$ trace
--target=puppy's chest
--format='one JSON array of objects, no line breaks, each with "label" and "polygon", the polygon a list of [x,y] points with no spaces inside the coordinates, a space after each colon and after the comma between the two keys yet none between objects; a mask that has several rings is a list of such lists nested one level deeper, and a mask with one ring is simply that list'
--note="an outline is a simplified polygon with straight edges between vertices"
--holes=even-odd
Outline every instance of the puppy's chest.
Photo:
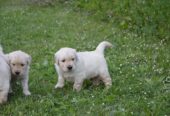
[{"label": "puppy's chest", "polygon": [[12,75],[12,79],[11,77],[12,81],[24,79],[23,78],[22,76],[18,76]]},{"label": "puppy's chest", "polygon": [[72,74],[65,74],[63,75],[64,79],[68,80],[66,81],[74,82],[75,78],[76,77]]}]

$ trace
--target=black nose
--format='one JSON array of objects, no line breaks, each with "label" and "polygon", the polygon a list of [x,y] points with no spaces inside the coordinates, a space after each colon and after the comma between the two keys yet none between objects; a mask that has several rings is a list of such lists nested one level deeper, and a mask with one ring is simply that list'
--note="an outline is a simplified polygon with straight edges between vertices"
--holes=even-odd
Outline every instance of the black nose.
[{"label": "black nose", "polygon": [[17,75],[19,75],[21,73],[17,71],[17,72],[14,73]]},{"label": "black nose", "polygon": [[69,66],[67,67],[69,71],[70,70],[72,69],[72,66]]}]

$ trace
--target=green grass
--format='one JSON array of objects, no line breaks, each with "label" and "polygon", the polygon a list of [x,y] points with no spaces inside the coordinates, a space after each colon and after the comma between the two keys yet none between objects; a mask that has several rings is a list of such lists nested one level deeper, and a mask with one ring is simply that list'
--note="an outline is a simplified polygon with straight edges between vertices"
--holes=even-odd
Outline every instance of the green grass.
[{"label": "green grass", "polygon": [[100,0],[75,0],[71,3],[75,6],[80,9],[88,11],[89,15],[93,16],[91,17],[96,17],[96,20],[101,20],[106,22],[110,22],[112,25],[117,26],[122,30],[129,30],[141,36],[141,35],[146,36],[151,36],[160,39],[168,39],[170,38],[169,34],[170,26],[170,6],[169,8],[170,1],[168,0],[137,0],[139,1],[133,0],[104,0],[106,1]]},{"label": "green grass", "polygon": [[[10,95],[8,103],[0,107],[0,115],[13,116],[21,116],[26,115],[30,116],[61,115],[137,115],[149,115],[160,116],[170,115],[170,64],[170,52],[169,39],[160,39],[157,35],[153,36],[152,34],[147,36],[137,33],[137,29],[133,31],[125,30],[118,26],[113,26],[115,22],[105,22],[98,20],[85,11],[80,11],[71,4],[65,4],[59,3],[53,6],[40,6],[23,4],[22,2],[12,3],[4,0],[0,2],[0,42],[4,49],[5,53],[20,49],[26,52],[32,56],[32,62],[30,72],[30,78],[29,85],[32,95],[26,98],[22,93],[21,85],[18,81],[14,89],[14,93]],[[75,48],[78,51],[94,50],[99,42],[103,41],[104,39],[114,44],[114,48],[106,50],[105,56],[108,63],[110,75],[112,76],[113,85],[111,89],[107,91],[104,89],[104,85],[94,87],[90,81],[86,81],[83,86],[83,89],[78,93],[72,90],[72,84],[67,82],[63,89],[55,90],[54,87],[57,81],[57,75],[54,68],[54,54],[59,48],[67,46]]]}]

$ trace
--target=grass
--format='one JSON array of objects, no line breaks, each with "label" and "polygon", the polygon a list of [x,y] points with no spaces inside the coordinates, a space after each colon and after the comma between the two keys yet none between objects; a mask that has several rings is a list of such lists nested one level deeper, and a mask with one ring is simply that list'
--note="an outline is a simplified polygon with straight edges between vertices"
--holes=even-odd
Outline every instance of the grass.
[{"label": "grass", "polygon": [[170,38],[169,34],[170,24],[169,26],[170,20],[169,21],[170,12],[170,6],[169,8],[170,1],[166,0],[149,0],[151,1],[145,0],[138,0],[140,1],[132,0],[109,0],[105,1],[101,0],[74,0],[73,5],[80,9],[87,10],[92,17],[96,17],[96,20],[101,20],[103,21],[112,23],[112,25],[117,26],[122,30],[129,30],[141,36],[141,35],[146,36],[152,36],[156,38],[163,39],[168,39]]},{"label": "grass", "polygon": [[[0,115],[9,116],[21,116],[26,115],[30,116],[49,115],[146,115],[163,116],[170,115],[170,84],[170,52],[169,39],[160,39],[159,37],[150,35],[146,36],[142,34],[141,35],[135,30],[133,31],[125,30],[120,27],[114,26],[114,21],[108,22],[98,20],[85,11],[79,10],[71,4],[59,3],[53,6],[40,6],[24,4],[20,1],[16,1],[12,3],[4,0],[0,2],[0,41],[6,53],[20,49],[26,52],[32,56],[32,61],[30,73],[30,79],[29,84],[32,95],[26,98],[22,93],[21,85],[18,81],[14,89],[14,93],[9,95],[9,99],[8,103],[0,107]],[[54,68],[54,54],[59,48],[67,46],[75,48],[78,51],[94,50],[98,43],[104,40],[107,40],[114,44],[114,48],[106,50],[105,56],[108,63],[110,75],[112,76],[113,85],[111,89],[107,91],[105,90],[103,85],[97,87],[93,86],[90,81],[86,81],[81,92],[77,93],[72,90],[72,84],[67,82],[65,87],[63,89],[55,90],[54,87],[57,81],[57,75]]]}]

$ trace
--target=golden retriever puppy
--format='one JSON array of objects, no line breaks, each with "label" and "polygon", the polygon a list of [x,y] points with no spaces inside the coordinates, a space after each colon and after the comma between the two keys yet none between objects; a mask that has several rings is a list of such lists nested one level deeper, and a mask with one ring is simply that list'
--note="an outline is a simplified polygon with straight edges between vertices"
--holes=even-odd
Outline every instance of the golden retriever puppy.
[{"label": "golden retriever puppy", "polygon": [[0,46],[0,104],[2,104],[6,102],[8,98],[8,94],[10,86],[11,75],[10,68],[7,62],[7,60],[5,56],[2,51],[2,49]]},{"label": "golden retriever puppy", "polygon": [[[8,54],[8,58],[11,71],[12,76],[12,80],[17,79],[21,80],[21,82],[23,90],[24,95],[29,96],[27,95],[31,95],[30,91],[29,90],[28,84],[29,78],[29,71],[31,60],[31,56],[26,53],[19,50],[20,51],[15,51]],[[11,89],[10,92],[12,92],[12,88],[9,89]]]},{"label": "golden retriever puppy", "polygon": [[107,88],[108,88],[112,85],[112,81],[110,75],[108,71],[108,67],[106,61],[104,57],[104,52],[105,48],[110,47],[112,47],[112,44],[106,41],[103,42],[102,42],[97,46],[96,50],[92,51],[80,52],[76,52],[76,50],[71,48],[62,48],[57,52],[55,54],[55,67],[58,74],[58,81],[56,85],[55,84],[55,88],[62,88],[64,85],[64,80],[71,81],[74,83],[73,88],[74,90],[79,91],[80,91],[84,80],[87,79],[94,79],[95,83],[101,80],[101,82],[102,80]]}]

